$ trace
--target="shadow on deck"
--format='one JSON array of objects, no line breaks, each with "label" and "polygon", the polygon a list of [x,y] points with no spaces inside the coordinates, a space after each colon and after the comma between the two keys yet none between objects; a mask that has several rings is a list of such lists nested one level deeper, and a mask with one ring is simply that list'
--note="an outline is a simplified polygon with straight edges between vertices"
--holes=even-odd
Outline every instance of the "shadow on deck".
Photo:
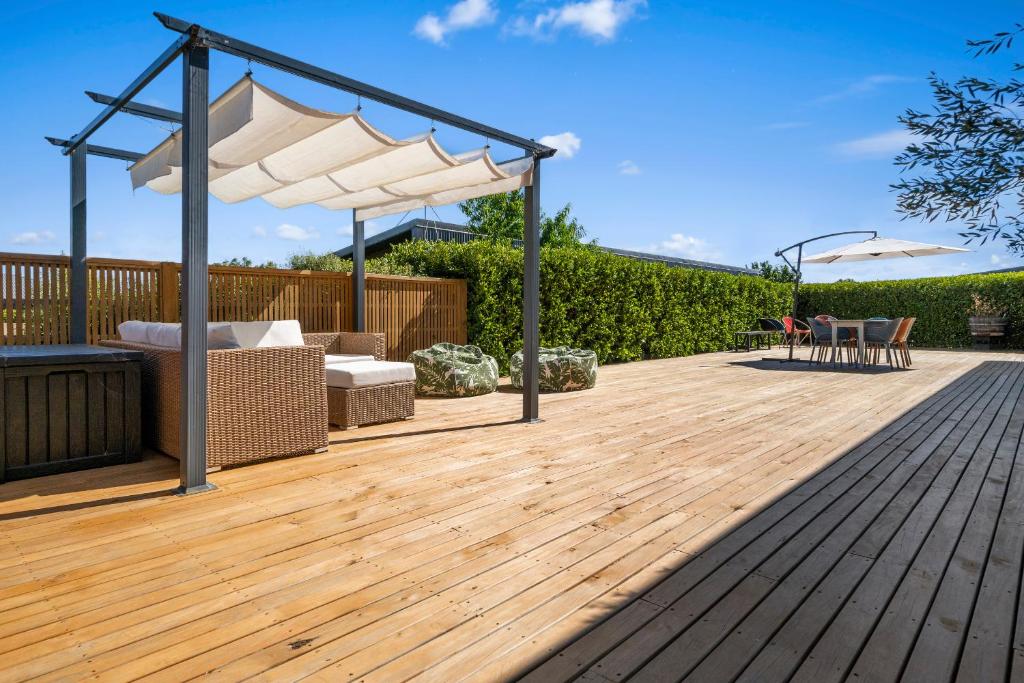
[{"label": "shadow on deck", "polygon": [[[688,557],[662,579],[624,597],[620,606],[586,631],[575,633],[512,675],[539,682],[566,680],[723,681],[839,680],[888,681],[1004,680],[1024,674],[1024,649],[1020,601],[1024,524],[1024,456],[1020,448],[1024,425],[1024,362],[986,361],[916,405],[738,527]],[[785,363],[739,362],[747,367],[786,368]],[[830,410],[828,403],[810,409]]]}]

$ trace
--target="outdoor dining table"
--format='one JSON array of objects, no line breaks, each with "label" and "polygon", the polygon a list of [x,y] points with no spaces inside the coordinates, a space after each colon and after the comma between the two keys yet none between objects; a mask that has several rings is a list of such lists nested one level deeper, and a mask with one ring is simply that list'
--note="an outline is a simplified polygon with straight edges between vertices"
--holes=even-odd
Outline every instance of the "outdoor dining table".
[{"label": "outdoor dining table", "polygon": [[838,330],[841,328],[857,330],[857,361],[856,365],[859,367],[863,366],[865,358],[864,335],[864,320],[850,320],[833,319],[829,320],[832,330],[832,349],[831,362],[835,364],[838,347]]}]

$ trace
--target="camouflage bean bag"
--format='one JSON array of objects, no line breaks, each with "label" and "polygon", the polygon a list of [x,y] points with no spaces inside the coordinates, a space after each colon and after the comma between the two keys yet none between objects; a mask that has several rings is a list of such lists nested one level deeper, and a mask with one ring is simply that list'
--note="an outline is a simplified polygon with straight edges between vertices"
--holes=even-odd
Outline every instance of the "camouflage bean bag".
[{"label": "camouflage bean bag", "polygon": [[[539,348],[539,391],[544,392],[565,392],[594,388],[597,377],[597,359],[594,351],[564,347]],[[512,385],[517,388],[523,388],[523,354],[521,350],[512,356],[510,363]]]},{"label": "camouflage bean bag", "polygon": [[461,346],[449,343],[438,343],[428,349],[414,351],[407,360],[415,366],[416,376],[416,391],[419,395],[453,397],[468,397],[490,393],[496,390],[499,376],[497,361],[492,357],[484,354],[480,348],[472,345]]}]

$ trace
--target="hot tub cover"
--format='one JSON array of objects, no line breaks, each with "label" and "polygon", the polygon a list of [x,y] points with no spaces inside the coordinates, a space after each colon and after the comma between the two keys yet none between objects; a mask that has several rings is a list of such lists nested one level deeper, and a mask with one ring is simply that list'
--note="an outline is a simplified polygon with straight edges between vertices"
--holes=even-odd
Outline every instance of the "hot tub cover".
[{"label": "hot tub cover", "polygon": [[[245,76],[209,106],[209,191],[227,204],[260,197],[279,208],[315,203],[329,209],[356,209],[356,221],[423,207],[449,204],[491,194],[511,191],[532,184],[532,159],[526,158],[498,164],[486,148],[453,155],[440,147],[432,132],[398,141],[373,127],[357,112],[341,114],[313,109],[290,99]],[[182,191],[182,135],[179,129],[129,168],[134,189],[144,186],[166,195]]]}]

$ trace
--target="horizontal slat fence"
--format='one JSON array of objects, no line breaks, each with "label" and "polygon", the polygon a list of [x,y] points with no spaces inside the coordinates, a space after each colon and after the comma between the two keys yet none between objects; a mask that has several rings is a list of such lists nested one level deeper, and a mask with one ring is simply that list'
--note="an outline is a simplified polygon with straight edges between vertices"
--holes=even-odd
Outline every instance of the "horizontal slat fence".
[{"label": "horizontal slat fence", "polygon": [[[350,274],[307,271],[210,266],[210,321],[240,321],[298,319],[305,332],[352,330],[352,286]],[[366,285],[367,330],[386,333],[389,360],[404,360],[411,351],[442,341],[466,343],[466,281],[367,274]],[[88,342],[117,337],[117,325],[126,320],[176,322],[180,320],[180,263],[94,258],[88,260]],[[65,256],[0,253],[0,312],[3,322],[0,339],[3,345],[67,343],[69,332],[69,258]]]}]

